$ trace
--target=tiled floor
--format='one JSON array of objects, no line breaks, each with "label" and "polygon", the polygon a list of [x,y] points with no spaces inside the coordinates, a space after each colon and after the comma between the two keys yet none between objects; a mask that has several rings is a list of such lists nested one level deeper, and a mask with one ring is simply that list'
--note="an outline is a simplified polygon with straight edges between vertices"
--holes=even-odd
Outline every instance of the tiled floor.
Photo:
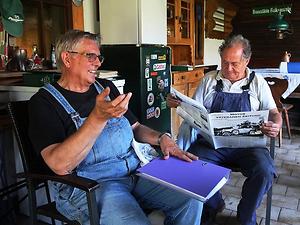
[{"label": "tiled floor", "polygon": [[[284,137],[283,144],[279,149],[277,141],[276,143],[275,156],[275,160],[278,176],[273,185],[272,209],[271,214],[271,225],[300,225],[300,136],[298,130],[298,134],[294,134],[291,140]],[[230,180],[222,190],[222,192],[225,198],[226,208],[223,212],[218,215],[216,222],[217,225],[232,225],[236,224],[236,208],[240,198],[241,188],[245,178],[239,173],[232,173]],[[257,223],[260,225],[265,225],[266,199],[257,211]]]},{"label": "tiled floor", "polygon": [[[280,149],[276,142],[275,159],[275,163],[277,168],[278,176],[273,186],[272,208],[271,219],[271,225],[300,225],[300,133],[298,130],[298,135],[293,135],[292,140],[286,139],[283,140],[283,145]],[[239,173],[232,173],[230,181],[225,186],[222,190],[223,196],[225,197],[226,209],[218,215],[215,225],[237,225],[236,218],[236,209],[240,196],[241,189],[244,179],[244,177]],[[265,206],[266,201],[264,200],[261,206],[257,211],[258,217],[256,222],[260,225],[265,225]],[[12,225],[25,225],[29,224],[28,218],[20,218],[17,222]],[[153,218],[154,224],[162,224],[162,216],[155,215]]]}]

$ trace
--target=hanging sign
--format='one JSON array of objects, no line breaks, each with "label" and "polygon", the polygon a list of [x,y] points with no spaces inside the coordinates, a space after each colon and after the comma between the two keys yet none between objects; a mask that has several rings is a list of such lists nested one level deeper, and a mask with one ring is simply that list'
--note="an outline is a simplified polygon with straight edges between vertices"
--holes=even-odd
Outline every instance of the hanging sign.
[{"label": "hanging sign", "polygon": [[287,14],[291,14],[292,10],[292,4],[287,4],[289,5],[283,5],[265,6],[252,8],[252,15],[255,16],[269,16],[278,15],[280,12],[282,15]]}]

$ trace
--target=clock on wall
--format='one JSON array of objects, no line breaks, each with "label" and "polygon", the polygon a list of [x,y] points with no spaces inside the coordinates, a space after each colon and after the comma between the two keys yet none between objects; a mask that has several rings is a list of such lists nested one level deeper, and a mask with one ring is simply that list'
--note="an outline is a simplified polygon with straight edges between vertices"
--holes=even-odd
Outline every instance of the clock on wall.
[{"label": "clock on wall", "polygon": [[83,1],[84,0],[72,0],[75,5],[77,6],[81,6]]}]

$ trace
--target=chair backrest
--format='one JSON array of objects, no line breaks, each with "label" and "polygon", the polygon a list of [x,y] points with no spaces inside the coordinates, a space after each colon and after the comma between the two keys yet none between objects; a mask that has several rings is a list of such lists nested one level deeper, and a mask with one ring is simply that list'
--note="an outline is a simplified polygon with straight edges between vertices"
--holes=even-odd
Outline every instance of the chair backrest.
[{"label": "chair backrest", "polygon": [[281,99],[283,93],[287,90],[288,86],[288,82],[287,80],[274,77],[265,77],[265,79],[267,82],[270,88],[274,99],[276,104],[277,108],[282,108],[282,104]]},{"label": "chair backrest", "polygon": [[8,103],[8,110],[13,126],[15,132],[15,136],[17,141],[25,173],[35,173],[35,172],[48,174],[52,174],[51,170],[47,167],[39,154],[35,151],[28,135],[28,127],[29,123],[28,116],[28,101],[19,101],[13,102]]},{"label": "chair backrest", "polygon": [[210,66],[205,66],[204,69],[204,74],[205,74],[211,71],[216,70],[217,70],[218,65],[208,65]]},{"label": "chair backrest", "polygon": [[[55,205],[51,200],[47,181],[50,180],[70,185],[85,191],[88,202],[89,216],[91,225],[99,225],[99,214],[96,202],[96,196],[95,191],[99,186],[98,182],[85,178],[76,176],[72,174],[64,176],[55,175],[47,166],[41,156],[35,151],[28,135],[29,120],[28,115],[28,101],[20,101],[16,102],[10,102],[8,105],[8,110],[12,121],[15,134],[23,164],[25,175],[28,175],[27,180],[29,203],[30,201],[29,207],[31,224],[37,224],[37,214],[52,218],[52,224],[56,224],[55,220],[61,221],[65,224],[79,225],[79,221],[72,221],[58,212]],[[37,200],[35,190],[41,188],[45,188],[48,203],[37,206]]]}]

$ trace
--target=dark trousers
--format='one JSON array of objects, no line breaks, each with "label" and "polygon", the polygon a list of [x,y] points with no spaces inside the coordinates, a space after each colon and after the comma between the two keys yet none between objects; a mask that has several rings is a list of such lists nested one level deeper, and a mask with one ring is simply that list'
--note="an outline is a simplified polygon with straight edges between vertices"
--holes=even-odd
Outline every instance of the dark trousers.
[{"label": "dark trousers", "polygon": [[[243,175],[247,177],[243,185],[242,190],[241,199],[238,206],[238,218],[242,225],[256,225],[256,210],[261,203],[264,194],[268,191],[272,184],[275,174],[276,174],[274,164],[267,148],[225,148],[213,149],[208,143],[201,139],[197,139],[190,147],[188,151],[196,155],[201,159],[219,165],[232,168],[232,167],[236,167],[240,168]],[[205,203],[204,207],[217,208],[218,204],[222,197],[220,193],[217,193]]]}]

